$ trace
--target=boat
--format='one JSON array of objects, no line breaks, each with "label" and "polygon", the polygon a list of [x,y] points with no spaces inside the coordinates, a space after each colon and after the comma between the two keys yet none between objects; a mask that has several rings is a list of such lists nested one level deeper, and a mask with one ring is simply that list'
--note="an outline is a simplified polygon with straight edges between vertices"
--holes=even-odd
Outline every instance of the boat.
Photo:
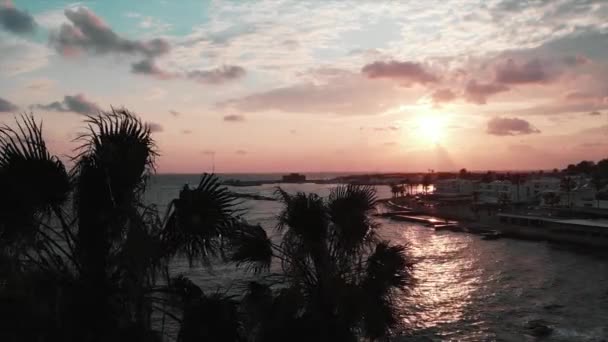
[{"label": "boat", "polygon": [[456,223],[447,223],[445,224],[437,224],[433,225],[433,228],[437,231],[448,230],[446,231],[460,232],[464,231],[463,227]]},{"label": "boat", "polygon": [[502,233],[498,231],[495,230],[491,231],[485,232],[481,234],[483,240],[496,240],[502,237]]}]

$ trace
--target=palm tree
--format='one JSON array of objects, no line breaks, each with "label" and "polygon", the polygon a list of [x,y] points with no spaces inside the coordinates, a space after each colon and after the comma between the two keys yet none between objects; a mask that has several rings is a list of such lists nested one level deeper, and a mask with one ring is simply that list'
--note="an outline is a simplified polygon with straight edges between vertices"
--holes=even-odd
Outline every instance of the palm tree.
[{"label": "palm tree", "polygon": [[398,191],[399,193],[399,189],[397,185],[395,184],[391,184],[390,186],[393,199],[394,198],[398,197],[397,196]]},{"label": "palm tree", "polygon": [[403,181],[404,186],[405,194],[408,195],[411,193],[411,186],[412,186],[411,182],[409,178],[405,178]]},{"label": "palm tree", "polygon": [[422,182],[423,190],[425,195],[427,194],[429,186],[431,185],[431,175],[429,174],[425,174],[423,177]]},{"label": "palm tree", "polygon": [[[6,284],[0,291],[3,298],[12,298],[9,305],[1,305],[2,314],[26,325],[21,330],[8,326],[2,331],[14,331],[13,339],[102,341],[111,340],[159,340],[160,336],[152,328],[151,317],[154,311],[168,314],[186,328],[192,305],[182,305],[169,299],[177,296],[167,265],[173,256],[186,255],[192,263],[196,259],[205,263],[210,256],[222,254],[229,246],[238,246],[234,239],[260,232],[239,222],[236,199],[223,189],[216,178],[205,174],[196,190],[185,188],[173,203],[166,220],[161,220],[155,207],[144,204],[142,199],[148,178],[153,171],[156,151],[149,127],[128,111],[113,109],[87,118],[88,130],[78,138],[81,144],[74,159],[74,168],[69,173],[58,158],[50,154],[42,137],[42,126],[30,116],[23,116],[14,129],[6,125],[0,128],[0,185],[3,190],[0,203],[0,280]],[[167,285],[159,286],[156,278],[162,274]]]},{"label": "palm tree", "polygon": [[605,181],[602,177],[600,173],[596,170],[592,175],[591,182],[596,192],[595,196],[597,208],[600,208],[600,200],[601,196],[600,192],[604,186],[605,185]]},{"label": "palm tree", "polygon": [[[280,244],[266,243],[265,246],[271,245],[272,258],[279,260],[282,270],[280,276],[281,290],[273,293],[268,286],[257,283],[252,284],[246,299],[248,310],[259,313],[257,322],[252,323],[257,333],[255,341],[285,339],[301,341],[319,340],[354,341],[363,336],[374,339],[386,336],[397,322],[397,312],[393,297],[396,291],[406,289],[411,282],[410,265],[407,260],[404,246],[392,246],[378,239],[376,234],[377,224],[371,220],[370,215],[377,202],[374,189],[368,186],[348,185],[334,188],[326,200],[314,194],[290,194],[281,189],[276,190],[284,206],[278,217],[277,231],[284,235]],[[263,244],[259,238],[255,244]]]},{"label": "palm tree", "polygon": [[[335,188],[326,200],[315,195],[278,193],[284,204],[277,229],[284,235],[280,244],[273,243],[262,227],[248,224],[242,219],[238,199],[212,175],[204,175],[196,188],[185,187],[170,204],[167,215],[162,220],[156,208],[143,202],[143,195],[157,155],[149,127],[126,109],[114,110],[86,118],[88,129],[81,137],[73,168],[69,173],[60,159],[50,154],[42,137],[42,126],[30,116],[23,116],[16,128],[0,127],[0,279],[4,285],[0,290],[1,331],[9,332],[8,340],[160,341],[162,332],[151,323],[154,313],[173,320],[180,326],[177,339],[184,342],[203,340],[239,341],[247,338],[260,341],[289,336],[322,340],[353,340],[359,335],[375,338],[387,335],[396,321],[393,293],[412,283],[404,246],[393,246],[379,241],[375,233],[377,226],[368,216],[377,203],[373,188],[353,185]],[[268,283],[251,283],[243,304],[223,293],[207,294],[185,277],[173,276],[169,269],[170,259],[185,256],[191,265],[208,265],[214,257],[231,261],[255,273],[268,271],[273,261],[280,262],[283,272],[262,279],[279,279],[280,290],[272,289]]]},{"label": "palm tree", "polygon": [[574,188],[575,188],[576,184],[575,180],[571,177],[570,176],[566,176],[562,178],[560,186],[561,186],[562,190],[566,192],[567,194],[567,205],[569,209],[571,206],[571,193]]}]

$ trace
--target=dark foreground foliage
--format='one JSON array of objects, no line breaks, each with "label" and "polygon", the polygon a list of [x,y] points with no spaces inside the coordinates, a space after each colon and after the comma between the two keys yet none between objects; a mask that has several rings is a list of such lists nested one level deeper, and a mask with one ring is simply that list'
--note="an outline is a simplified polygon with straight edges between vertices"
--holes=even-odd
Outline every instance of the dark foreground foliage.
[{"label": "dark foreground foliage", "polygon": [[[60,159],[49,152],[43,138],[41,125],[31,116],[24,116],[13,126],[0,127],[0,333],[1,341],[316,341],[354,341],[362,337],[377,339],[388,336],[399,319],[394,295],[406,291],[412,280],[404,246],[393,246],[377,238],[375,225],[369,215],[377,203],[373,188],[358,186],[339,186],[326,198],[304,193],[290,194],[278,188],[277,197],[284,203],[276,228],[280,242],[272,241],[262,227],[244,222],[237,198],[212,175],[203,175],[195,188],[185,185],[163,218],[155,207],[144,203],[143,197],[157,154],[149,127],[127,110],[113,109],[87,118],[87,131],[79,137],[81,145],[72,161],[74,166],[69,171]],[[188,278],[170,273],[169,263],[172,259],[186,257],[191,266],[207,266],[214,260],[232,262],[257,276],[258,281],[246,283],[241,294],[206,293]],[[165,328],[171,320],[180,330],[172,334]]]}]

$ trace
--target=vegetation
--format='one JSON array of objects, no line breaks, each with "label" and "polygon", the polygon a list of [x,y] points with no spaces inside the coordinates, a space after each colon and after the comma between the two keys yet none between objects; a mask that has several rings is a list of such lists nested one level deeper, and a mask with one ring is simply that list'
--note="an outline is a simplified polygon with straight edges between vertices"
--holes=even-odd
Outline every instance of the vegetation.
[{"label": "vegetation", "polygon": [[[271,241],[262,227],[245,223],[237,198],[212,175],[203,175],[197,188],[186,186],[170,204],[168,213],[162,218],[155,206],[144,204],[143,197],[148,179],[153,173],[157,151],[148,126],[127,110],[113,110],[86,119],[88,130],[78,138],[81,143],[70,170],[47,150],[40,125],[30,115],[18,120],[15,127],[0,127],[0,254],[0,338],[5,341],[159,341],[165,338],[165,321],[170,320],[178,326],[177,341],[212,341],[355,340],[363,336],[373,339],[387,336],[398,319],[394,298],[396,291],[406,290],[411,283],[410,268],[403,246],[392,246],[378,239],[375,224],[368,215],[377,203],[373,189],[362,186],[339,186],[325,199],[313,194],[289,194],[279,189],[277,195],[284,205],[277,228],[282,237],[279,243]],[[243,294],[207,293],[186,277],[172,274],[168,263],[183,256],[192,267],[209,265],[213,259],[230,261],[259,276],[259,282],[251,282]]]}]

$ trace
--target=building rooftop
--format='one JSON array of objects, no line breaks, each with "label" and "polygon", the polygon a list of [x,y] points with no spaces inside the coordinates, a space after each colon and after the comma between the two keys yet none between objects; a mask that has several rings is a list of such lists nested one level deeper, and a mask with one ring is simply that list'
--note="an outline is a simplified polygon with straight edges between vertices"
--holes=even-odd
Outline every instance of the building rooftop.
[{"label": "building rooftop", "polygon": [[607,228],[608,230],[608,219],[563,219],[551,217],[534,215],[528,215],[514,214],[502,213],[498,216],[505,216],[519,218],[531,219],[542,220],[542,221],[558,223],[575,225],[592,227]]}]

